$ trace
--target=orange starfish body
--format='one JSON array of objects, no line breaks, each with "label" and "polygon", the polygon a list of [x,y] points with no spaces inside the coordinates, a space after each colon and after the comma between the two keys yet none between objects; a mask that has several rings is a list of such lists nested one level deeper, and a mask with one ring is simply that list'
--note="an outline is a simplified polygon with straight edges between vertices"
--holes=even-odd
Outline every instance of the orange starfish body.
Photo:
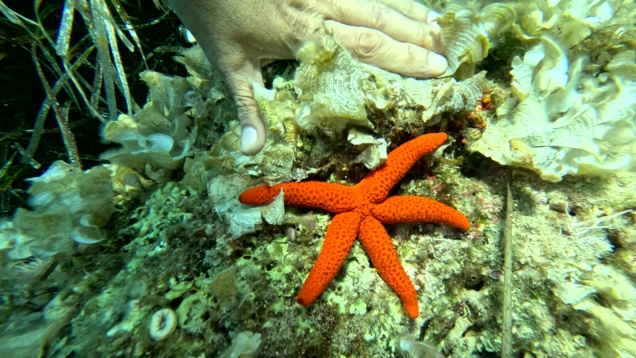
[{"label": "orange starfish body", "polygon": [[405,143],[398,147],[389,154],[385,163],[369,174],[360,182],[352,187],[338,184],[312,181],[283,183],[273,186],[261,186],[249,189],[240,195],[239,200],[242,204],[261,205],[271,203],[283,189],[285,205],[319,208],[336,214],[328,227],[322,248],[316,262],[300,290],[296,301],[305,307],[311,304],[325,289],[340,269],[354,243],[357,236],[381,277],[399,296],[410,318],[416,318],[419,313],[416,291],[400,262],[391,240],[382,224],[389,224],[413,222],[430,222],[448,225],[464,230],[470,229],[470,223],[464,215],[448,206],[428,198],[413,196],[399,196],[387,197],[393,186],[398,183],[418,159],[437,148],[447,140],[446,133],[435,133],[421,136]]}]

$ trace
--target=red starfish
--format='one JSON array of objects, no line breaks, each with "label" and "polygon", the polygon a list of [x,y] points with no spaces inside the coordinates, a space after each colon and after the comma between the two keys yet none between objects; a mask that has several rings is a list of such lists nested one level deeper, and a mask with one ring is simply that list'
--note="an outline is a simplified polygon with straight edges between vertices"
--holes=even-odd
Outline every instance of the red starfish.
[{"label": "red starfish", "polygon": [[419,311],[415,288],[403,268],[395,251],[390,237],[382,224],[390,224],[412,222],[432,222],[452,226],[465,231],[470,228],[470,223],[464,215],[448,206],[431,199],[415,196],[395,196],[387,198],[389,192],[401,179],[418,159],[437,148],[447,140],[446,133],[435,133],[421,136],[399,146],[389,154],[385,163],[369,174],[360,182],[352,187],[338,184],[313,181],[284,183],[273,186],[260,186],[247,190],[240,195],[239,200],[242,204],[261,205],[271,203],[284,189],[284,201],[286,205],[321,208],[335,214],[327,230],[322,249],[315,264],[304,283],[297,297],[297,302],[304,306],[311,304],[324,290],[340,269],[357,236],[381,277],[400,297],[406,310],[411,318],[417,318]]}]

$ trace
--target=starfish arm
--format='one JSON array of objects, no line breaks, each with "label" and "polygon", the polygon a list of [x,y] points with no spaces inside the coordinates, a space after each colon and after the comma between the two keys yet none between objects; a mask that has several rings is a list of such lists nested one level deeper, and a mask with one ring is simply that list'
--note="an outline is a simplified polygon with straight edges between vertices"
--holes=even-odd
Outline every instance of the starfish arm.
[{"label": "starfish arm", "polygon": [[332,220],[327,230],[321,251],[313,267],[303,285],[297,297],[297,302],[303,306],[307,306],[313,302],[325,289],[338,272],[347,256],[355,240],[362,217],[361,213],[351,212],[334,215]]},{"label": "starfish arm", "polygon": [[434,150],[446,141],[447,137],[446,133],[434,133],[420,136],[401,145],[388,154],[387,159],[380,167],[368,175],[359,183],[355,186],[370,202],[377,203],[383,200],[396,183],[400,181],[418,159]]},{"label": "starfish arm", "polygon": [[444,204],[428,198],[416,196],[393,196],[388,198],[383,202],[372,207],[371,214],[382,223],[386,224],[390,224],[412,222],[432,222],[452,226],[465,231],[470,228],[470,223],[466,217],[458,211]]},{"label": "starfish arm", "polygon": [[284,201],[286,205],[319,208],[335,213],[340,213],[350,211],[362,203],[362,197],[358,192],[351,187],[339,184],[313,181],[295,182],[284,183],[273,186],[260,186],[249,189],[243,192],[239,197],[239,201],[244,204],[257,205],[262,205],[270,203],[277,197],[282,189],[284,190]]},{"label": "starfish arm", "polygon": [[410,279],[403,268],[395,251],[390,237],[381,223],[373,217],[368,216],[361,222],[358,237],[376,269],[385,282],[398,294],[409,316],[414,319],[418,316],[419,310],[416,291]]}]

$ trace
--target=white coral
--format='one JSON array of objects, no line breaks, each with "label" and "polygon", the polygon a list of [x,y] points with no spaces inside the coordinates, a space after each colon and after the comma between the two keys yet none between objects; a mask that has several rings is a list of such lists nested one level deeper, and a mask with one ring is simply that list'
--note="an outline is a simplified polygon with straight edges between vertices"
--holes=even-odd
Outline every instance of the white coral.
[{"label": "white coral", "polygon": [[119,116],[118,120],[109,122],[104,129],[104,138],[108,141],[122,144],[121,148],[108,151],[100,157],[115,164],[131,167],[142,171],[148,163],[158,169],[164,169],[173,170],[182,164],[182,159],[192,154],[191,149],[197,134],[197,126],[192,123],[191,115],[202,116],[205,112],[202,95],[183,78],[166,76],[152,71],[144,71],[140,75],[150,88],[150,100],[143,108],[132,117],[124,114]]},{"label": "white coral", "polygon": [[500,163],[524,167],[537,171],[544,180],[559,181],[566,174],[601,174],[626,169],[631,165],[636,147],[636,120],[634,116],[636,109],[636,80],[634,60],[636,56],[632,50],[617,54],[606,68],[606,72],[594,76],[582,73],[583,57],[579,58],[570,64],[564,52],[558,44],[544,36],[540,43],[529,50],[522,59],[518,56],[513,62],[512,90],[516,104],[501,107],[479,140],[469,144],[469,150],[478,151]]},{"label": "white coral", "polygon": [[21,208],[16,211],[11,221],[0,224],[0,248],[7,252],[7,257],[15,261],[31,257],[47,257],[58,253],[72,251],[74,242],[81,244],[92,244],[104,239],[100,230],[108,221],[110,216],[114,210],[112,186],[109,169],[99,166],[85,171],[71,166],[63,161],[55,161],[46,172],[39,177],[28,179],[32,184],[29,190],[31,210]]}]

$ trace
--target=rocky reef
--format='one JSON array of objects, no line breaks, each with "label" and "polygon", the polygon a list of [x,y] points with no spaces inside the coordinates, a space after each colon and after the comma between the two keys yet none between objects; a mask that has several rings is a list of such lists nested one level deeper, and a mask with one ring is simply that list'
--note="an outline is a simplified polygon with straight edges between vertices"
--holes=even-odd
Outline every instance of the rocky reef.
[{"label": "rocky reef", "polygon": [[[554,1],[504,3],[427,1],[427,5],[439,11],[450,67],[442,77],[426,80],[407,78],[358,62],[330,36],[301,48],[297,62],[269,75],[273,88],[254,88],[269,134],[264,150],[252,157],[239,153],[239,126],[223,81],[214,72],[198,46],[179,50],[175,60],[187,69],[187,77],[149,71],[140,73],[149,90],[148,103],[131,115],[123,114],[103,127],[103,138],[121,146],[102,156],[112,163],[84,172],[57,164],[32,182],[32,211],[20,211],[0,225],[2,288],[0,355],[11,356],[41,352],[51,356],[346,356],[467,357],[501,353],[505,282],[511,282],[512,351],[529,356],[636,356],[636,215],[636,172],[634,168],[636,113],[635,28],[631,17],[636,8],[632,1]],[[437,151],[418,162],[392,192],[428,197],[452,206],[466,215],[473,226],[465,233],[431,224],[398,224],[387,227],[401,261],[417,292],[421,314],[413,321],[404,312],[399,299],[378,274],[360,245],[355,243],[339,274],[311,307],[300,307],[295,297],[320,250],[331,217],[326,212],[284,207],[282,196],[267,206],[249,207],[238,203],[238,194],[252,186],[310,179],[353,185],[384,161],[388,152],[412,137],[435,131],[448,132],[450,140]],[[40,225],[58,236],[31,235],[26,242],[24,219],[40,220],[42,208],[68,209],[77,207],[66,227]],[[514,226],[512,273],[503,270],[505,225]],[[514,206],[506,206],[508,184]],[[90,239],[73,234],[78,230],[91,233]]]}]

